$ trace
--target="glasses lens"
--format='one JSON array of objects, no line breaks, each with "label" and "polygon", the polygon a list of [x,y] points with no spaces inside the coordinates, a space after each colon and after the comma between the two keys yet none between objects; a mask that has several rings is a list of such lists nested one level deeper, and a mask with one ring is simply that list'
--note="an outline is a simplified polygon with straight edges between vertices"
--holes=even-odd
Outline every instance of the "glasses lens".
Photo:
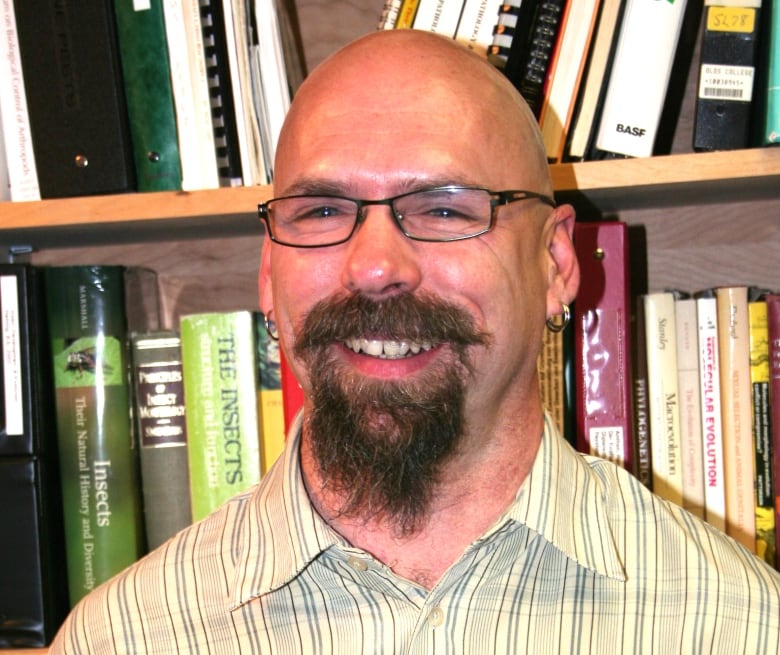
[{"label": "glasses lens", "polygon": [[311,246],[332,244],[347,239],[351,233],[355,224],[357,215],[357,202],[348,199],[320,196],[300,196],[273,200],[268,205],[268,214],[271,230],[277,240],[293,245]]},{"label": "glasses lens", "polygon": [[490,225],[491,211],[490,195],[486,190],[461,188],[443,188],[427,190],[403,196],[395,201],[394,208],[404,231],[408,236],[424,239],[441,240],[469,237],[482,232]]}]

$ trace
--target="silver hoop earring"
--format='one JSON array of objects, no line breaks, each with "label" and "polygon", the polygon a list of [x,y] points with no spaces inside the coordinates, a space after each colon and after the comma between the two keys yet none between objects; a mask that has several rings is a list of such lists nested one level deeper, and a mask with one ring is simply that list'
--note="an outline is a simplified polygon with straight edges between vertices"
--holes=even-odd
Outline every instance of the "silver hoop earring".
[{"label": "silver hoop earring", "polygon": [[270,339],[277,341],[279,340],[279,333],[277,327],[275,323],[270,317],[270,311],[268,315],[264,315],[264,327]]},{"label": "silver hoop earring", "polygon": [[556,317],[551,317],[547,319],[546,326],[549,331],[554,333],[558,333],[564,330],[570,322],[571,316],[570,307],[566,304],[562,304],[562,314],[560,318],[556,320]]}]

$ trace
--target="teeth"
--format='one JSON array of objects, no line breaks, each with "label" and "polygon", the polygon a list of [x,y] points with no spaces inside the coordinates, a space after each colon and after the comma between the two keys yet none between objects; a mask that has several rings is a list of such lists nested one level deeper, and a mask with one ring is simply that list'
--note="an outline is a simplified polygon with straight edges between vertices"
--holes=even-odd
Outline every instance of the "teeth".
[{"label": "teeth", "polygon": [[405,341],[365,339],[355,338],[347,341],[346,346],[357,353],[363,353],[367,355],[384,359],[397,359],[427,351],[432,348],[431,342],[411,342]]}]

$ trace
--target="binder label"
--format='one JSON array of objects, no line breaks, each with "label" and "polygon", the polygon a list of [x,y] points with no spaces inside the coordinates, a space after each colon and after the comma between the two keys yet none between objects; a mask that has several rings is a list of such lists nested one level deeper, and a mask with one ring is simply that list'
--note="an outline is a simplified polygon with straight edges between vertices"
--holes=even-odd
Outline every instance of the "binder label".
[{"label": "binder label", "polygon": [[706,29],[710,31],[728,32],[751,33],[755,31],[755,24],[756,10],[748,7],[712,6],[708,8]]},{"label": "binder label", "polygon": [[700,99],[712,99],[726,101],[750,102],[752,98],[754,71],[753,66],[738,66],[718,64],[702,64],[701,69],[698,94]]}]

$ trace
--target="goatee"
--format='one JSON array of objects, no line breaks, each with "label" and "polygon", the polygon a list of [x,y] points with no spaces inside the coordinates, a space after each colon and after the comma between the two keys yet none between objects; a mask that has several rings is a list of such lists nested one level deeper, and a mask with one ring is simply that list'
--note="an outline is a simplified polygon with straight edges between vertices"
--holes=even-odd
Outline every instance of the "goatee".
[{"label": "goatee", "polygon": [[[378,302],[358,294],[321,301],[309,312],[295,344],[295,354],[307,364],[312,390],[312,407],[305,426],[324,488],[343,500],[339,513],[346,518],[385,521],[399,537],[413,534],[424,524],[443,464],[456,452],[464,432],[463,404],[466,384],[472,372],[467,354],[469,346],[487,344],[487,335],[477,330],[467,311],[430,295],[402,294]],[[348,370],[335,355],[334,348],[359,337],[446,347],[450,352],[427,370],[403,381],[374,380]]]}]

